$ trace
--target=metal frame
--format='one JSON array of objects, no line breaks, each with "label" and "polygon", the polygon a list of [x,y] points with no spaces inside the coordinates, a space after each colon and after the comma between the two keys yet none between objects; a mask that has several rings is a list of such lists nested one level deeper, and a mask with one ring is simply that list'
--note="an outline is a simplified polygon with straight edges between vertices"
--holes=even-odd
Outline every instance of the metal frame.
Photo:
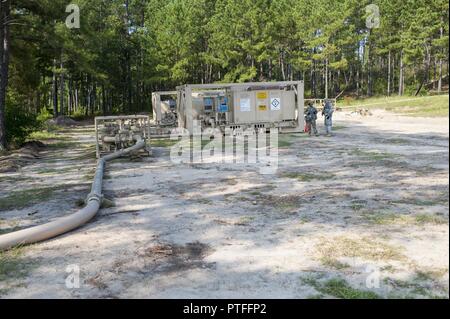
[{"label": "metal frame", "polygon": [[161,120],[162,115],[161,112],[161,96],[168,95],[172,95],[177,96],[178,91],[161,91],[157,92],[153,92],[152,95],[152,101],[153,119],[157,125]]},{"label": "metal frame", "polygon": [[[193,133],[193,116],[192,93],[197,90],[218,90],[222,89],[234,91],[245,88],[249,89],[252,88],[258,88],[265,89],[263,88],[284,87],[291,86],[294,90],[297,97],[297,124],[296,131],[303,132],[305,127],[304,116],[304,81],[282,81],[280,82],[258,82],[236,83],[199,84],[189,84],[177,87],[177,103],[180,103],[181,99],[180,95],[184,93],[185,103],[183,112],[186,117],[186,128],[189,132]],[[181,126],[181,121],[184,121],[183,116],[179,116],[179,126]]]},{"label": "metal frame", "polygon": [[130,115],[128,116],[105,116],[95,117],[95,123],[96,149],[96,157],[99,159],[101,155],[100,153],[99,134],[98,130],[98,126],[100,122],[108,121],[121,120],[142,120],[146,123],[147,129],[142,137],[146,144],[150,136],[150,117],[146,115]]}]

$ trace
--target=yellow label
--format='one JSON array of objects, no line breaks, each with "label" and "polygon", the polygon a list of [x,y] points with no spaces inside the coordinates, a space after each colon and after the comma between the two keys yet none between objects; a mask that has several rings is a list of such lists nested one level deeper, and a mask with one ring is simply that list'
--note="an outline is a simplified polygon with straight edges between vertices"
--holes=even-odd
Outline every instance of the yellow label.
[{"label": "yellow label", "polygon": [[258,108],[260,111],[267,111],[267,106],[265,105],[259,105]]},{"label": "yellow label", "polygon": [[268,92],[258,92],[257,95],[257,99],[267,99],[268,94],[266,93]]}]

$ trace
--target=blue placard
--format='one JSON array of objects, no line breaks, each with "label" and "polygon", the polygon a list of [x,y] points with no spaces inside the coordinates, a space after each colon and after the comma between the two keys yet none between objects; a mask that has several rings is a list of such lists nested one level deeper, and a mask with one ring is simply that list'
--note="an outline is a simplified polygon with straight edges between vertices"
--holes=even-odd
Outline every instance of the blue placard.
[{"label": "blue placard", "polygon": [[222,113],[228,112],[228,105],[226,104],[221,104],[219,107],[219,112]]},{"label": "blue placard", "polygon": [[205,107],[212,107],[213,105],[213,99],[209,97],[205,97],[204,99],[204,103]]}]

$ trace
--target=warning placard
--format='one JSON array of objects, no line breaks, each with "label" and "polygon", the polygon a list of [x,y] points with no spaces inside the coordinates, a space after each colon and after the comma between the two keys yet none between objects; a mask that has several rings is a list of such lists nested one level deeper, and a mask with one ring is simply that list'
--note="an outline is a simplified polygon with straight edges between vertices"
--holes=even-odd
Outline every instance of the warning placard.
[{"label": "warning placard", "polygon": [[262,100],[267,99],[268,94],[266,93],[268,92],[258,92],[257,95],[257,99],[261,99]]},{"label": "warning placard", "polygon": [[276,111],[281,110],[281,99],[279,98],[271,98],[270,103],[271,110]]},{"label": "warning placard", "polygon": [[260,104],[259,106],[258,104],[258,107],[259,111],[267,111],[267,105]]}]

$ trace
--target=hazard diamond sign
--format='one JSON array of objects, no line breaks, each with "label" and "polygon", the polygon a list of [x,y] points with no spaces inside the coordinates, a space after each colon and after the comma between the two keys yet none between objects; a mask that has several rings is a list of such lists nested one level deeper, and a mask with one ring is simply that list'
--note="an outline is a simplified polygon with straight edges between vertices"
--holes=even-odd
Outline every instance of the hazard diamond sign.
[{"label": "hazard diamond sign", "polygon": [[270,102],[271,107],[271,111],[272,110],[276,111],[281,109],[281,102],[280,98],[271,98],[271,104]]}]

